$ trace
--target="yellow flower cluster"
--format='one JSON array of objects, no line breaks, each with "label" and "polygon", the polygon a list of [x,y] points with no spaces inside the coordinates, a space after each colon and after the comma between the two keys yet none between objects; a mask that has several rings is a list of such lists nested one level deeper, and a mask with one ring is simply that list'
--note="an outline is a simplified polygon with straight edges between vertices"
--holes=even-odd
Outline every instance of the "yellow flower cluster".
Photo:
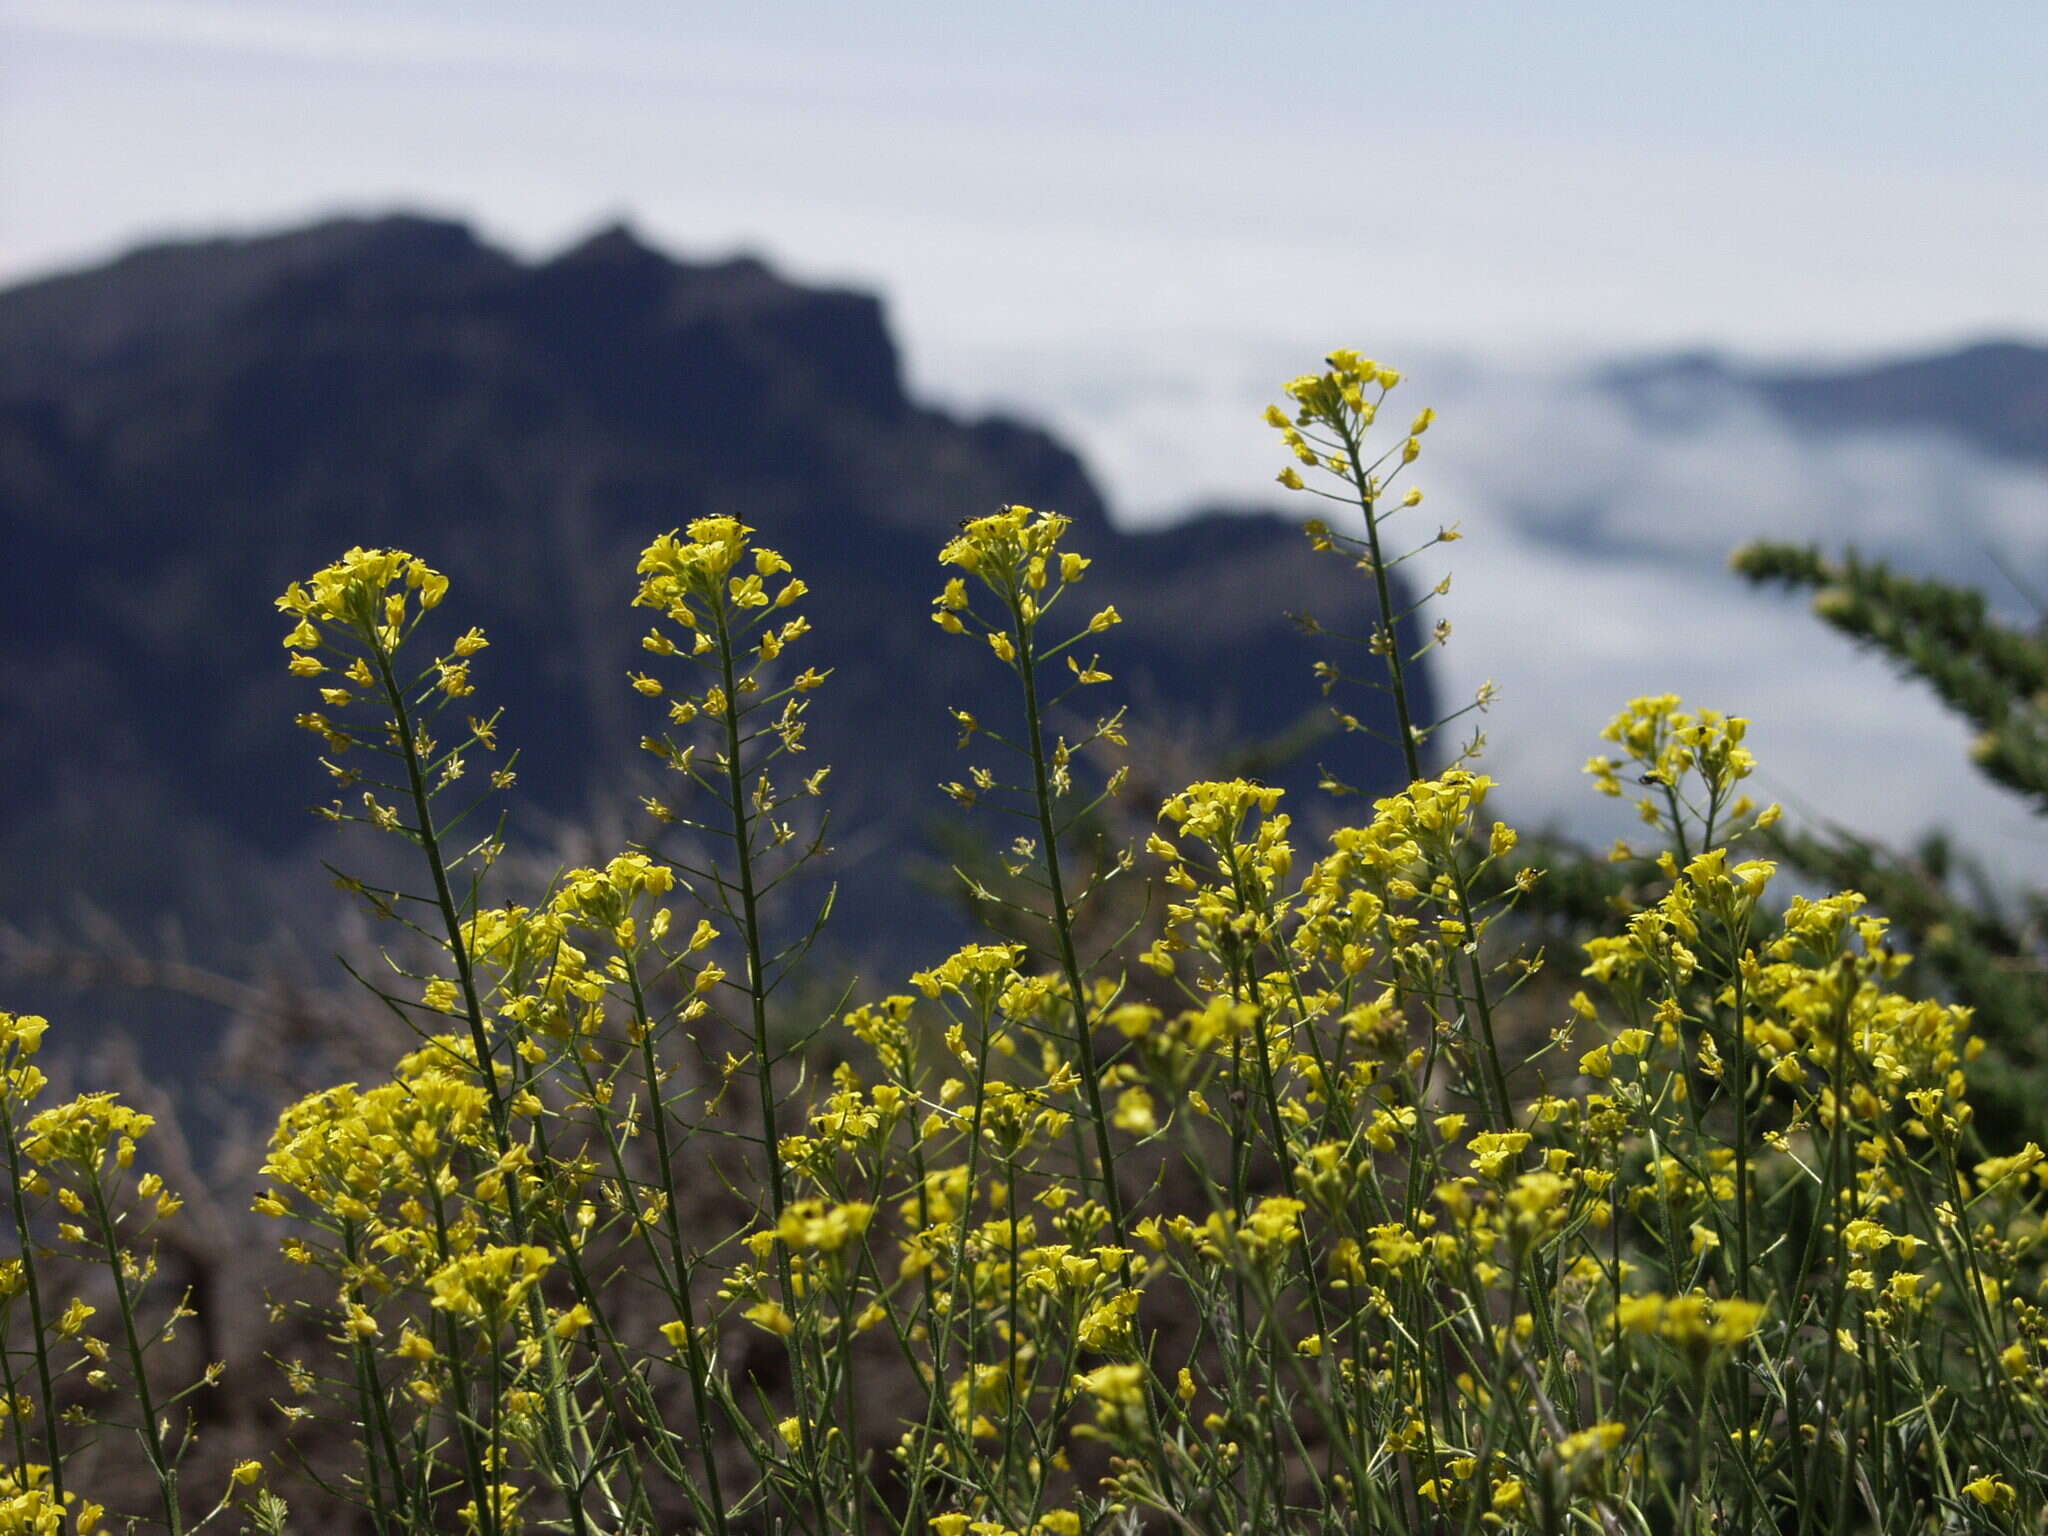
[{"label": "yellow flower cluster", "polygon": [[1614,1324],[1627,1333],[1656,1337],[1685,1349],[1714,1348],[1735,1349],[1753,1337],[1766,1309],[1759,1302],[1725,1298],[1717,1300],[1697,1292],[1669,1298],[1655,1292],[1624,1298],[1614,1310]]},{"label": "yellow flower cluster", "polygon": [[420,610],[431,611],[446,597],[448,579],[408,552],[355,547],[340,560],[318,571],[304,583],[293,582],[275,604],[279,610],[301,621],[284,643],[304,650],[320,644],[319,625],[366,632],[380,629],[394,633],[402,631],[407,619],[407,593],[416,593]]},{"label": "yellow flower cluster", "polygon": [[1039,512],[1024,506],[1009,506],[989,515],[967,521],[959,534],[940,549],[939,561],[980,576],[992,585],[1019,582],[1032,591],[1044,590],[1051,575],[1061,583],[1079,579],[1088,562],[1078,554],[1056,560],[1058,543],[1071,524],[1071,520],[1054,512]]},{"label": "yellow flower cluster", "polygon": [[492,1245],[449,1261],[426,1278],[432,1306],[454,1317],[495,1327],[508,1320],[553,1264],[553,1255],[536,1245]]},{"label": "yellow flower cluster", "polygon": [[751,571],[734,576],[747,552],[752,529],[732,517],[699,518],[688,525],[687,538],[674,531],[655,539],[642,553],[637,570],[643,580],[634,599],[635,605],[652,608],[686,629],[699,629],[698,606],[709,616],[728,609],[741,611],[790,605],[806,593],[805,583],[793,577],[771,595],[765,583],[790,571],[789,563],[775,550],[754,546]]},{"label": "yellow flower cluster", "polygon": [[[648,698],[666,700],[669,724],[708,730],[715,743],[707,763],[725,783],[698,781],[723,792],[734,780],[739,741],[756,733],[788,755],[805,751],[807,696],[829,675],[808,667],[771,690],[764,675],[811,626],[802,615],[774,618],[807,594],[807,586],[778,551],[749,543],[754,530],[731,516],[699,518],[688,525],[687,536],[673,531],[654,540],[640,556],[634,605],[652,609],[690,636],[682,641],[657,625],[642,640],[642,649],[657,657],[690,659],[704,669],[704,686],[680,691],[649,673],[630,676],[631,687]],[[640,745],[679,772],[697,779],[699,746],[664,734],[644,736]],[[794,837],[794,830],[773,815],[791,796],[778,796],[764,774],[753,791],[753,807],[779,846]],[[741,723],[757,709],[781,704],[777,717],[758,733]],[[646,806],[658,822],[673,822],[677,814],[665,801],[649,799]],[[827,770],[820,769],[804,780],[801,795],[818,795]]]},{"label": "yellow flower cluster", "polygon": [[[991,650],[1006,664],[1019,663],[1019,648],[1067,588],[1079,582],[1091,562],[1084,556],[1057,548],[1072,520],[1058,514],[1012,505],[990,515],[968,521],[940,553],[940,564],[957,567],[977,577],[1006,609],[1004,619],[994,624],[981,621]],[[950,579],[934,601],[933,620],[949,634],[966,634],[966,618],[976,618],[964,578]],[[1101,633],[1122,621],[1111,605],[1096,612],[1081,633]],[[1110,680],[1091,663],[1085,671],[1089,683]]]},{"label": "yellow flower cluster", "polygon": [[836,1253],[861,1239],[874,1213],[873,1205],[857,1201],[830,1205],[821,1200],[802,1200],[785,1207],[777,1224],[776,1235],[792,1250],[810,1250],[828,1254]]},{"label": "yellow flower cluster", "polygon": [[[1434,422],[1434,410],[1419,411],[1402,441],[1369,466],[1361,462],[1361,446],[1390,392],[1401,382],[1402,374],[1350,349],[1338,349],[1328,356],[1326,372],[1298,377],[1284,387],[1294,406],[1292,414],[1276,405],[1267,407],[1264,420],[1282,434],[1283,440],[1300,467],[1323,470],[1363,490],[1370,500],[1377,496],[1382,484],[1377,472],[1394,456],[1404,466],[1420,456],[1420,438]],[[1306,488],[1297,466],[1289,465],[1277,478],[1290,489]],[[1406,506],[1421,502],[1420,491],[1409,491]]]},{"label": "yellow flower cluster", "polygon": [[[1399,374],[1343,350],[1267,414],[1299,465],[1336,477],[1366,536],[1310,535],[1357,554],[1381,609],[1370,643],[1396,699],[1408,785],[1296,849],[1318,818],[1256,779],[1203,777],[1164,797],[1144,841],[1156,887],[1122,898],[1137,855],[1117,845],[1111,797],[1072,794],[1085,752],[1122,739],[1116,713],[1078,740],[1057,734],[1040,671],[1120,618],[1111,606],[1049,642],[1045,616],[1088,568],[1064,517],[1016,505],[968,522],[943,548],[937,625],[981,636],[1014,676],[1023,728],[954,708],[963,737],[1016,755],[1021,774],[973,766],[949,792],[1022,821],[969,890],[999,925],[876,999],[835,1003],[789,982],[816,932],[772,933],[796,834],[765,768],[803,745],[803,697],[821,675],[780,671],[804,584],[736,518],[705,517],[646,546],[635,603],[657,615],[643,649],[702,674],[630,678],[687,736],[647,744],[717,805],[649,811],[686,841],[572,867],[521,903],[482,894],[499,845],[443,853],[423,787],[355,818],[406,832],[429,867],[433,897],[351,886],[408,930],[385,1004],[421,1031],[388,1080],[310,1094],[279,1117],[256,1209],[290,1221],[284,1251],[325,1278],[312,1311],[336,1359],[289,1361],[287,1419],[335,1419],[362,1459],[347,1475],[379,1529],[578,1530],[927,1529],[945,1536],[1076,1536],[1095,1529],[1630,1530],[2035,1527],[2048,1423],[2048,1153],[1984,1140],[1970,1109],[1971,1014],[1911,984],[1885,922],[1857,892],[1782,894],[1775,864],[1737,851],[1776,811],[1751,806],[1746,721],[1652,695],[1618,714],[1588,771],[1608,795],[1634,780],[1657,839],[1556,982],[1520,905],[1541,887],[1513,828],[1488,816],[1493,785],[1409,718],[1378,538],[1392,476],[1416,457],[1431,414],[1370,463],[1361,445]],[[16,1241],[0,1275],[9,1351],[17,1468],[38,1429],[59,1446],[50,1377],[127,1385],[170,1508],[176,1402],[152,1407],[137,1302],[164,1284],[122,1200],[147,1118],[100,1093],[25,1118],[44,1021],[0,1013],[1,1105]],[[317,681],[331,710],[380,688],[387,716],[375,738],[311,716],[331,743],[373,739],[427,780],[454,777],[390,659],[447,582],[404,552],[357,550],[287,593],[293,673]],[[0,1484],[5,1529],[91,1529],[55,1472]],[[473,630],[416,676],[445,703],[468,694]],[[264,1528],[282,1528],[253,1460],[227,1473]],[[89,1302],[47,1269],[102,1260],[110,1273]],[[1062,690],[1109,679],[1071,654]],[[133,1196],[176,1204],[146,1172]]]},{"label": "yellow flower cluster", "polygon": [[49,1026],[47,1019],[38,1015],[18,1015],[10,1012],[0,1011],[0,1051],[11,1057],[23,1058],[35,1055]]},{"label": "yellow flower cluster", "polygon": [[1020,978],[1017,967],[1024,954],[1024,946],[1015,944],[971,944],[961,948],[936,967],[912,975],[909,981],[930,999],[948,992],[985,1005],[1007,992]]},{"label": "yellow flower cluster", "polygon": [[61,1165],[81,1173],[96,1174],[106,1166],[110,1155],[123,1169],[132,1165],[138,1140],[154,1126],[154,1117],[120,1104],[113,1093],[87,1093],[70,1102],[40,1112],[28,1122],[22,1150],[36,1164]]},{"label": "yellow flower cluster", "polygon": [[[1602,755],[1589,758],[1585,768],[1602,794],[1618,797],[1623,794],[1622,771],[1628,767],[1637,783],[1653,790],[1635,802],[1645,824],[1677,835],[1687,813],[1701,822],[1708,841],[1735,836],[1738,829],[1726,823],[1755,815],[1755,826],[1767,827],[1778,818],[1774,805],[1760,813],[1736,787],[1754,771],[1755,757],[1744,745],[1748,720],[1710,710],[1686,711],[1675,694],[1636,698],[1601,731],[1604,738],[1622,747],[1626,762]],[[1696,778],[1704,795],[1704,804],[1688,797],[1687,778]]]},{"label": "yellow flower cluster", "polygon": [[7,1536],[95,1536],[104,1529],[105,1509],[97,1503],[81,1500],[75,1491],[65,1490],[61,1496],[51,1487],[48,1466],[38,1463],[28,1462],[0,1467],[0,1532]]}]

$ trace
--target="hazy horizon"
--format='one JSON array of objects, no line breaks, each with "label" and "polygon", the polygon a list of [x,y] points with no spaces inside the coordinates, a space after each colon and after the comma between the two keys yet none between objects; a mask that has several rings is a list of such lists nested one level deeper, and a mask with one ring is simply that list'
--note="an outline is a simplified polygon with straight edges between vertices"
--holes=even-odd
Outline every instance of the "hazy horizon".
[{"label": "hazy horizon", "polygon": [[419,208],[462,216],[527,255],[559,246],[609,217],[630,216],[665,246],[693,255],[757,249],[805,280],[851,282],[887,293],[920,369],[1010,344],[1128,344],[1184,334],[1324,348],[1332,337],[1509,354],[1650,350],[1705,344],[1794,355],[1905,350],[1991,333],[2048,334],[2038,257],[2048,234],[2048,118],[2033,65],[2048,54],[2048,9],[2014,3],[1973,7],[1967,23],[1899,0],[1853,5],[1736,3],[1645,24],[1637,8],[1595,0],[1558,15],[1487,3],[1448,14],[1307,0],[1282,16],[1213,5],[1047,5],[938,13],[898,0],[848,7],[798,0],[774,13],[629,0],[513,0],[484,14],[453,0],[0,0],[0,282],[94,258],[152,236],[294,223],[334,209]]}]

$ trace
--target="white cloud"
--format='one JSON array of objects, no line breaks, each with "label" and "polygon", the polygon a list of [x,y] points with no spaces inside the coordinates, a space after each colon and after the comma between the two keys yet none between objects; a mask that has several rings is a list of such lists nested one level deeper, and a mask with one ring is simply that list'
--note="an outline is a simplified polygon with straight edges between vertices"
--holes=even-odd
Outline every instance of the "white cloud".
[{"label": "white cloud", "polygon": [[[1819,624],[1800,597],[1753,590],[1726,569],[1731,549],[1757,536],[1861,549],[1910,569],[1982,584],[2009,613],[2025,607],[1996,564],[2048,588],[2048,476],[1929,432],[1816,436],[1796,432],[1746,392],[1701,392],[1681,421],[1656,425],[1589,381],[1589,369],[1387,352],[1410,369],[1390,419],[1429,402],[1441,411],[1418,468],[1431,520],[1459,521],[1466,538],[1409,566],[1414,574],[1454,573],[1445,611],[1457,627],[1438,676],[1453,703],[1492,678],[1505,694],[1487,719],[1488,763],[1515,815],[1529,825],[1555,821],[1602,844],[1631,830],[1628,814],[1593,795],[1580,770],[1602,724],[1630,696],[1666,692],[1752,718],[1760,791],[1808,822],[1825,817],[1900,845],[1937,826],[1950,828],[2009,879],[2040,878],[2048,827],[1969,769],[1966,731],[1930,697]],[[955,398],[997,396],[1053,421],[1084,453],[1128,521],[1155,522],[1202,502],[1297,506],[1271,480],[1285,456],[1257,414],[1285,377],[1314,365],[1314,356],[1238,341],[1164,351],[1053,357],[1022,352],[954,364]],[[1000,377],[1000,391],[967,386]]]}]

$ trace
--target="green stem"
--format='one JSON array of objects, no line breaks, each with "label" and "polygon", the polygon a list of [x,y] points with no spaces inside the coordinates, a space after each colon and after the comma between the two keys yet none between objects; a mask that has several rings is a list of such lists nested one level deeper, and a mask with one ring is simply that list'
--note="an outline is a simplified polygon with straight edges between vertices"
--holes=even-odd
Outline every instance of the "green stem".
[{"label": "green stem", "polygon": [[[373,1520],[381,1532],[386,1522],[378,1457],[380,1445],[389,1464],[394,1496],[404,1507],[404,1482],[399,1455],[384,1403],[374,1349],[367,1340],[357,1339],[353,1344],[357,1368],[357,1388],[363,1416],[365,1463],[372,1499]],[[362,1262],[354,1222],[344,1220],[341,1233],[344,1253],[352,1270]],[[360,1288],[351,1284],[348,1294],[357,1305],[363,1304]]]},{"label": "green stem", "polygon": [[714,1452],[707,1389],[708,1370],[702,1355],[690,1289],[690,1268],[682,1242],[666,1109],[662,1099],[653,1032],[637,965],[629,962],[627,966],[640,1041],[643,1070],[649,1096],[649,1114],[654,1128],[666,1232],[673,1269],[673,1293],[684,1325],[693,1407],[698,1421],[701,1453],[715,1529],[722,1534],[727,1530],[726,1510]]},{"label": "green stem", "polygon": [[[498,1536],[495,1501],[490,1495],[491,1469],[485,1465],[485,1456],[478,1446],[467,1370],[463,1364],[464,1340],[454,1313],[444,1310],[441,1315],[450,1382],[454,1399],[453,1417],[464,1454],[464,1476],[478,1511],[479,1536]],[[431,1199],[437,1260],[445,1265],[452,1256],[448,1235],[446,1211],[436,1174],[430,1174],[423,1180]]]},{"label": "green stem", "polygon": [[[724,706],[725,762],[746,960],[746,985],[772,1218],[778,1221],[788,1199],[779,1152],[780,1140],[767,1015],[767,990],[752,836],[753,820],[748,811],[743,769],[739,680],[734,662],[735,642],[723,600],[714,604]],[[796,1455],[804,1473],[821,1533],[832,1526],[820,1474],[805,1350],[800,1329],[790,1333],[787,1345],[794,1381],[799,1433]],[[778,1283],[784,1310],[796,1320],[796,1299],[786,1246],[776,1243]]]},{"label": "green stem", "polygon": [[[19,1401],[18,1380],[13,1368],[13,1351],[7,1347],[4,1333],[0,1333],[0,1386],[6,1393],[10,1434],[14,1443],[16,1482],[18,1487],[25,1488],[29,1486],[30,1451],[25,1428],[26,1415],[17,1410]],[[11,1320],[6,1307],[0,1305],[0,1330],[7,1330]]]},{"label": "green stem", "polygon": [[1514,1129],[1512,1101],[1498,1047],[1490,1000],[1476,950],[1479,938],[1469,898],[1469,889],[1464,870],[1453,853],[1449,860],[1459,919],[1474,952],[1467,957],[1473,1004],[1480,1027],[1482,1055],[1489,1095],[1495,1101],[1489,1108],[1497,1129],[1506,1132]]},{"label": "green stem", "polygon": [[[1747,917],[1742,931],[1731,934],[1732,1007],[1733,1011],[1729,1072],[1734,1086],[1737,1273],[1734,1289],[1739,1298],[1748,1299],[1751,1288],[1752,1245],[1749,1209],[1749,1067],[1746,1037],[1746,980],[1741,959],[1746,949]],[[1748,1529],[1752,1515],[1752,1486],[1755,1474],[1750,1372],[1737,1371],[1738,1426],[1745,1473],[1739,1496],[1738,1528]]]},{"label": "green stem", "polygon": [[[1834,1424],[1842,1311],[1848,1294],[1843,1269],[1845,1209],[1841,1197],[1846,1188],[1844,1173],[1849,1133],[1849,1094],[1851,1090],[1847,1067],[1847,1026],[1852,997],[1846,994],[1835,1011],[1833,1053],[1830,1073],[1834,1115],[1829,1146],[1822,1225],[1829,1234],[1831,1281],[1825,1357],[1816,1427],[1818,1443],[1823,1443]],[[1810,1491],[1802,1500],[1798,1532],[1804,1536],[1811,1530],[1815,1504]],[[1799,1424],[1791,1426],[1797,1436]]]},{"label": "green stem", "polygon": [[1404,764],[1410,783],[1423,778],[1419,747],[1407,690],[1404,661],[1400,653],[1393,612],[1391,586],[1382,553],[1375,492],[1360,461],[1362,449],[1357,435],[1347,423],[1340,428],[1345,444],[1349,475],[1356,491],[1365,526],[1372,573],[1379,607],[1379,631],[1394,700]]},{"label": "green stem", "polygon": [[170,1536],[178,1536],[183,1528],[177,1499],[177,1475],[168,1458],[147,1377],[143,1347],[135,1323],[134,1302],[97,1166],[88,1168],[85,1177],[102,1243],[104,1256],[114,1282],[116,1299],[142,1420],[141,1433],[159,1489],[165,1523]]},{"label": "green stem", "polygon": [[746,983],[756,1064],[756,1076],[772,1215],[779,1218],[787,1199],[779,1155],[778,1113],[773,1088],[756,880],[751,842],[752,819],[748,812],[741,755],[742,732],[733,640],[722,604],[715,608],[725,709],[723,718],[729,811],[733,821],[736,867],[747,968]]},{"label": "green stem", "polygon": [[1126,1215],[1114,1174],[1114,1155],[1100,1089],[1100,1069],[1094,1048],[1083,976],[1078,957],[1059,850],[1036,679],[1034,631],[1025,625],[1013,600],[1017,668],[1023,683],[1036,809],[1060,963],[1073,1007],[1076,1049],[1080,1057],[1084,1087],[1095,1139],[1099,1179],[1117,1244],[1127,1246]]},{"label": "green stem", "polygon": [[[391,665],[391,651],[370,630],[369,641],[406,768],[418,844],[429,867],[450,954],[456,967],[478,1075],[487,1096],[495,1145],[500,1159],[507,1158],[512,1147],[509,1112],[498,1084],[471,957],[432,817],[431,798],[413,716]],[[588,1536],[589,1526],[583,1503],[583,1481],[573,1470],[568,1391],[557,1342],[547,1321],[544,1299],[537,1286],[529,1293],[528,1312],[546,1360],[549,1412],[545,1420],[554,1480],[567,1499],[574,1532]],[[515,1244],[528,1243],[528,1229],[517,1168],[507,1168],[503,1175],[508,1217]]]},{"label": "green stem", "polygon": [[29,1311],[50,1487],[55,1500],[62,1504],[64,1491],[53,1378],[50,1364],[35,1247],[26,1211],[19,1144],[13,1118],[12,1085],[14,1067],[8,1068],[8,1081],[0,1084],[0,1136],[4,1138],[10,1181],[11,1213],[17,1239]]}]

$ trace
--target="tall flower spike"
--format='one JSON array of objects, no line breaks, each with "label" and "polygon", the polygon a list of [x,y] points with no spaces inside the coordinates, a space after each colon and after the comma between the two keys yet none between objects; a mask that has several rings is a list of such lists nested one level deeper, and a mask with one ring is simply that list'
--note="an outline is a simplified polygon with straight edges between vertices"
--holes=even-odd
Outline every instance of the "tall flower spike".
[{"label": "tall flower spike", "polygon": [[[1412,418],[1406,434],[1375,455],[1368,454],[1366,441],[1388,394],[1402,382],[1400,372],[1342,347],[1328,355],[1325,372],[1300,376],[1284,386],[1291,406],[1268,405],[1263,419],[1279,433],[1293,460],[1276,476],[1283,486],[1356,508],[1364,527],[1351,534],[1318,518],[1307,522],[1306,531],[1315,551],[1344,554],[1372,579],[1378,611],[1364,643],[1385,670],[1396,722],[1395,740],[1410,780],[1424,777],[1423,746],[1438,729],[1471,710],[1485,710],[1493,700],[1492,684],[1482,687],[1473,703],[1433,721],[1414,718],[1408,672],[1425,652],[1448,643],[1453,629],[1448,620],[1437,620],[1418,649],[1398,634],[1389,569],[1423,548],[1457,539],[1456,529],[1440,527],[1402,554],[1386,549],[1383,532],[1392,518],[1422,504],[1420,488],[1395,486],[1404,470],[1421,456],[1422,437],[1435,422],[1434,409],[1423,408]],[[1428,590],[1400,616],[1406,622],[1448,591],[1448,577]],[[1336,719],[1347,732],[1374,731],[1372,727],[1339,708]],[[1327,661],[1317,667],[1326,691],[1343,674]],[[1477,755],[1485,738],[1476,731],[1455,761]],[[1310,615],[1296,614],[1297,621],[1314,632],[1329,633]],[[1350,787],[1330,781],[1340,792]]]},{"label": "tall flower spike", "polygon": [[[1096,1024],[1074,934],[1075,911],[1089,893],[1084,890],[1070,899],[1059,841],[1062,829],[1057,809],[1073,789],[1073,759],[1082,746],[1105,740],[1122,746],[1121,710],[1099,720],[1081,743],[1048,743],[1039,667],[1084,636],[1103,632],[1121,621],[1114,606],[1103,607],[1067,638],[1047,644],[1041,637],[1047,614],[1085,574],[1090,561],[1058,546],[1071,521],[1057,513],[1011,504],[988,516],[967,520],[940,551],[939,562],[967,573],[995,599],[993,618],[976,613],[966,577],[950,577],[934,600],[934,621],[948,633],[965,634],[969,622],[979,625],[988,646],[1021,683],[1024,731],[1016,744],[1031,764],[1031,784],[1016,787],[1019,805],[1007,807],[1036,825],[1037,837],[1015,845],[1023,858],[1010,869],[1016,875],[1032,864],[1048,905],[1041,915],[1056,950],[1070,1002],[1072,1039],[1094,1134],[1094,1173],[1119,1242],[1126,1234],[1126,1214],[1118,1186],[1092,1035]],[[965,805],[1001,788],[985,769],[974,769],[974,787],[947,785],[947,792]],[[1108,680],[1091,659],[1085,671],[1075,664],[1073,687]],[[1122,784],[1120,771],[1106,793]]]}]

